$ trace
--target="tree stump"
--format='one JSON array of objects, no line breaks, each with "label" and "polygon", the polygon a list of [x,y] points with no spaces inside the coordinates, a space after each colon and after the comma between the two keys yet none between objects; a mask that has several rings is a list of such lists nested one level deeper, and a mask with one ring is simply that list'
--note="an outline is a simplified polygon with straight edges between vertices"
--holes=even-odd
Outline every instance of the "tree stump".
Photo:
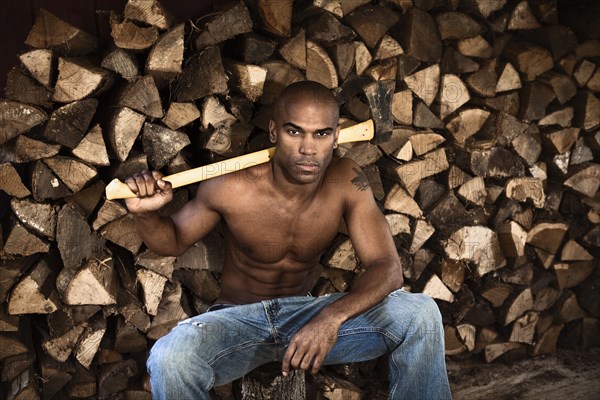
[{"label": "tree stump", "polygon": [[305,374],[303,370],[291,370],[286,378],[282,376],[280,363],[273,362],[262,366],[256,369],[242,378],[241,386],[242,400],[305,400],[306,396],[305,381]]}]

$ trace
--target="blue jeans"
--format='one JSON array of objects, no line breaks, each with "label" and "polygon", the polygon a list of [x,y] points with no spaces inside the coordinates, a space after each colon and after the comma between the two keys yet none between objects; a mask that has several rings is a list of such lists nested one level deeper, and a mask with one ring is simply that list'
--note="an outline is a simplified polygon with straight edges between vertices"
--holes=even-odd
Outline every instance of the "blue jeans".
[{"label": "blue jeans", "polygon": [[[262,364],[281,360],[293,334],[321,310],[344,294],[335,293],[326,296],[314,297],[302,296],[272,299],[255,303],[224,308],[199,315],[180,322],[170,333],[158,340],[152,348],[147,362],[154,400],[210,399],[208,391],[215,385],[219,386],[239,378]],[[391,293],[379,304],[362,314],[343,323],[339,331],[337,340],[322,364],[340,364],[370,360],[390,352],[390,399],[451,399],[445,363],[443,326],[437,305],[429,296],[397,290]]]}]

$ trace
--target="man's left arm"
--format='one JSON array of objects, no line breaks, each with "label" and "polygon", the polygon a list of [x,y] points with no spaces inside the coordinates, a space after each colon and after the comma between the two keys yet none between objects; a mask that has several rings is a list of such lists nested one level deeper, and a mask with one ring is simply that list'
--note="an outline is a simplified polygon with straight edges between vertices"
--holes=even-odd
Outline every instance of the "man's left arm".
[{"label": "man's left arm", "polygon": [[346,204],[344,217],[353,246],[357,256],[365,268],[364,272],[355,278],[348,293],[327,307],[294,335],[283,359],[282,370],[285,376],[291,366],[308,370],[312,362],[311,372],[316,374],[325,357],[336,341],[339,328],[343,322],[366,311],[379,303],[391,292],[403,286],[403,278],[401,264],[388,223],[375,201],[367,179],[358,165],[350,160],[340,160],[348,165],[352,172],[346,178],[343,189],[346,194]]}]

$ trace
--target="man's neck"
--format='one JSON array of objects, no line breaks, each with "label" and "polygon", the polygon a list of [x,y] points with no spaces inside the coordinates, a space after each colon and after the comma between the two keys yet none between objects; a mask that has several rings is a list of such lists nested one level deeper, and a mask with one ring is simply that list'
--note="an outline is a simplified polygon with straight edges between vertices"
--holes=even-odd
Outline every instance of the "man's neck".
[{"label": "man's neck", "polygon": [[313,198],[320,188],[324,175],[324,171],[317,181],[310,183],[302,183],[296,182],[289,178],[286,174],[275,162],[271,162],[270,168],[273,188],[278,193],[285,199],[293,201],[305,201]]}]

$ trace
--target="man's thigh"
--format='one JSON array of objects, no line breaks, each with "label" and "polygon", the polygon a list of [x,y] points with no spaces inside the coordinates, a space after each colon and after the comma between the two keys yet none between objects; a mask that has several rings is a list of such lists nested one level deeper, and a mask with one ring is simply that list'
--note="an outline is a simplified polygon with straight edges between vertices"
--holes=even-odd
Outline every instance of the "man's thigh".
[{"label": "man's thigh", "polygon": [[415,318],[418,313],[421,295],[398,290],[391,293],[380,303],[363,313],[345,322],[339,329],[337,341],[325,359],[323,364],[337,364],[370,360],[392,351],[404,340],[408,331],[415,322]]},{"label": "man's thigh", "polygon": [[169,341],[171,345],[179,347],[180,352],[188,352],[199,357],[211,366],[214,372],[216,385],[226,383],[238,378],[260,365],[274,359],[275,347],[262,305],[258,303],[227,308],[215,311],[207,312],[180,322],[164,339]]}]

